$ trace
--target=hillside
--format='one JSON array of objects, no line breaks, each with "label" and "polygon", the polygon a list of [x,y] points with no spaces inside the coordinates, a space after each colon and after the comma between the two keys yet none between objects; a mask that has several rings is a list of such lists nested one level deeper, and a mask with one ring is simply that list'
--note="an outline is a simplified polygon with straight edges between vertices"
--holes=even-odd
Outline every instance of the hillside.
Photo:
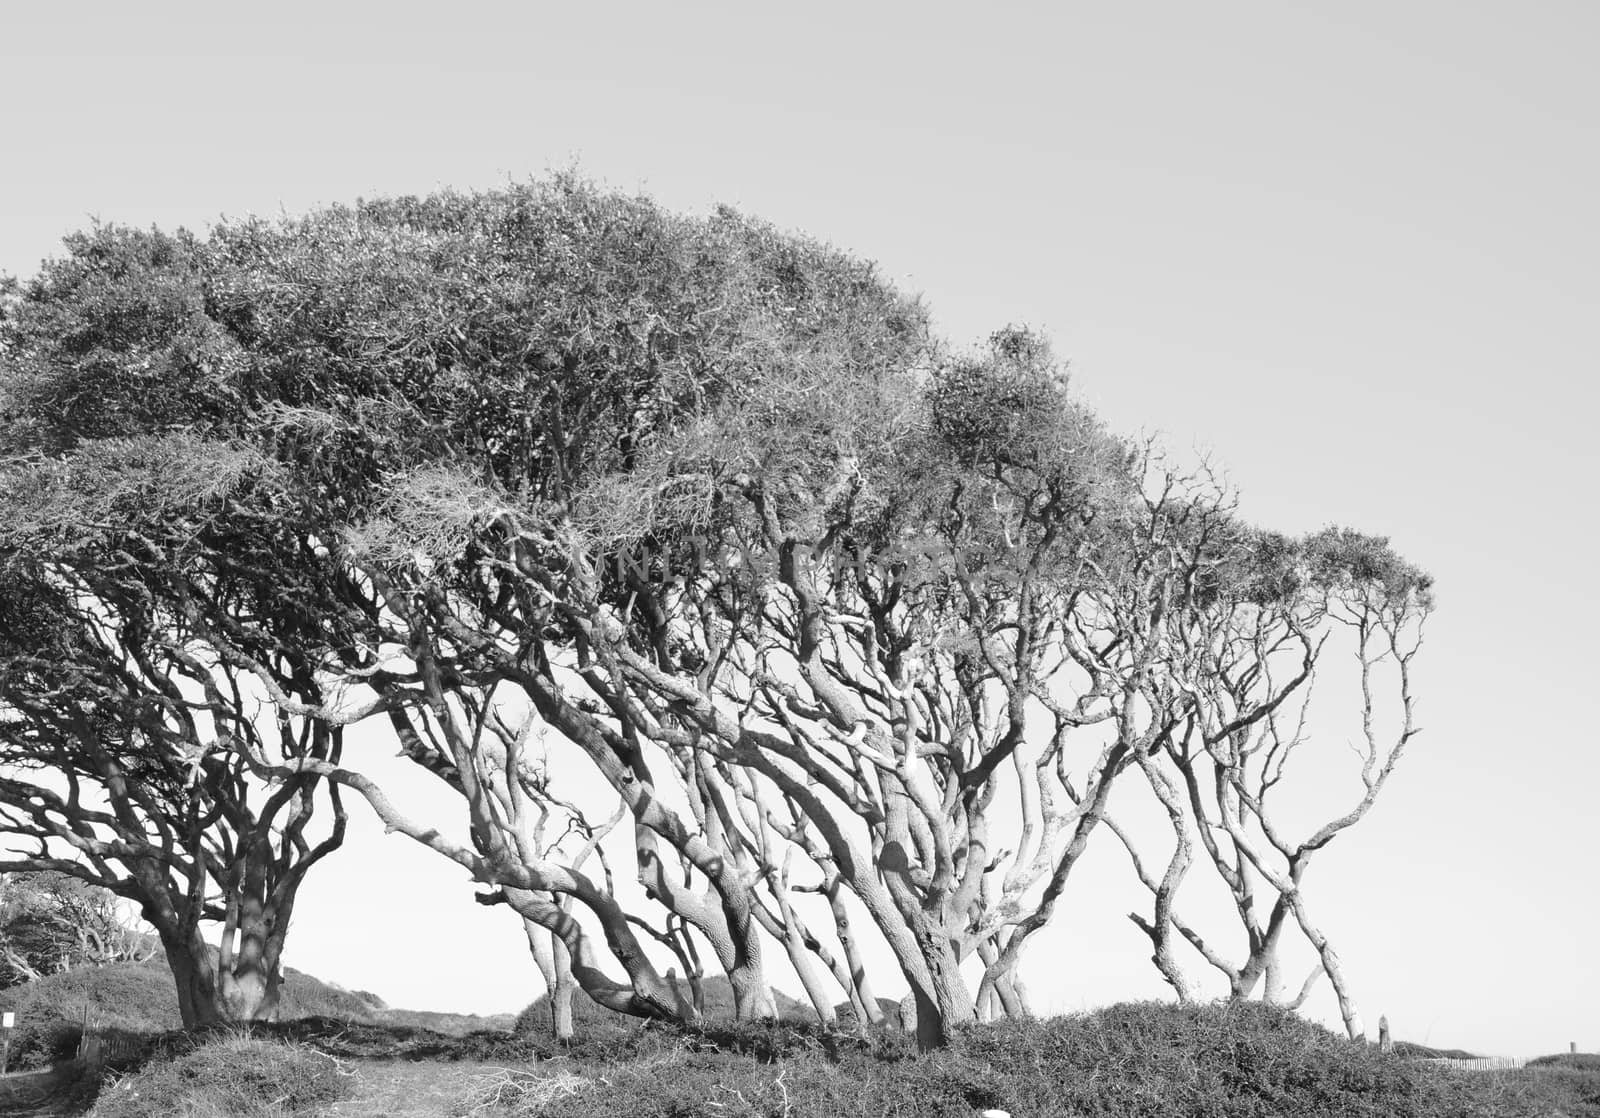
[{"label": "hillside", "polygon": [[33,1101],[0,1087],[0,1112],[100,1118],[145,1118],[158,1114],[227,1114],[242,1118],[447,1118],[467,1114],[490,1118],[837,1118],[966,1118],[988,1106],[1039,1118],[1263,1118],[1272,1114],[1302,1118],[1600,1118],[1600,1072],[1593,1057],[1565,1057],[1511,1076],[1458,1073],[1346,1039],[1286,1012],[1257,1004],[1128,1004],[1063,1018],[1007,1022],[964,1030],[950,1050],[918,1056],[908,1034],[890,1029],[865,1038],[816,1028],[804,1003],[779,995],[785,1023],[734,1027],[726,980],[707,981],[708,1023],[684,1031],[625,1019],[576,998],[577,1045],[562,1049],[543,1034],[548,1002],[542,997],[521,1014],[513,1033],[509,1017],[483,1018],[390,1009],[371,994],[352,992],[296,971],[287,974],[280,1024],[206,1037],[173,1036],[178,1016],[170,977],[158,962],[76,971],[0,993],[0,1005],[22,1015],[14,1052],[35,1065],[75,1043],[85,1008],[110,1031],[142,1034],[141,1054],[103,1082],[47,1083]]},{"label": "hillside", "polygon": [[[164,960],[158,956],[144,962],[113,964],[97,968],[79,968],[0,991],[0,1011],[16,1012],[17,1020],[10,1060],[12,1068],[40,1067],[69,1056],[75,1051],[85,1017],[109,1035],[165,1033],[182,1027],[173,978]],[[389,1008],[373,995],[348,990],[291,968],[285,968],[279,1013],[280,1021],[315,1017],[367,1024],[405,1026],[454,1035],[484,1030],[510,1030],[515,1019],[511,1014],[489,1017]]]},{"label": "hillside", "polygon": [[147,1118],[155,1114],[225,1114],[241,1118],[732,1118],[966,1118],[993,1107],[1024,1118],[1600,1118],[1600,1073],[1572,1066],[1498,1075],[1456,1072],[1350,1040],[1280,1010],[1254,1003],[1189,1006],[1139,1002],[1061,1018],[1004,1022],[963,1030],[950,1049],[919,1055],[906,1034],[894,1031],[861,1038],[799,1025],[719,1026],[682,1030],[651,1024],[615,1031],[593,1021],[573,1049],[560,1051],[536,1037],[481,1033],[423,1049],[400,1029],[356,1024],[326,1031],[325,1017],[183,1048],[102,1089],[91,1118]]}]

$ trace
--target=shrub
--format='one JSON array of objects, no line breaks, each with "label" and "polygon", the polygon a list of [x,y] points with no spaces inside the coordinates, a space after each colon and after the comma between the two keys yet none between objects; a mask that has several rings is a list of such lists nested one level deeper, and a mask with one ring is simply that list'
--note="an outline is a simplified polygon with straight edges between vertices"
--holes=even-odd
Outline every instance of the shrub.
[{"label": "shrub", "polygon": [[40,1067],[72,1057],[78,1046],[85,1013],[109,1035],[145,1035],[178,1028],[181,1023],[173,978],[163,961],[140,962],[74,969],[0,992],[0,1009],[17,1013],[17,1026],[13,1036],[10,1063],[15,1068]]},{"label": "shrub", "polygon": [[280,987],[279,1016],[285,1019],[316,1016],[341,1018],[363,1021],[376,1019],[380,1015],[367,997],[324,982],[302,972],[285,967]]},{"label": "shrub", "polygon": [[463,1061],[526,1062],[542,1055],[531,1039],[502,1031],[480,1031],[462,1034],[442,1033],[428,1028],[385,1022],[367,1022],[325,1017],[310,1017],[272,1023],[257,1023],[249,1027],[252,1035],[269,1036],[285,1041],[305,1044],[342,1059],[453,1062]]},{"label": "shrub", "polygon": [[[9,1063],[16,1069],[41,1067],[73,1057],[78,1047],[85,1015],[104,1035],[150,1037],[182,1028],[173,976],[164,959],[157,957],[142,962],[78,968],[0,991],[0,1009],[18,1014]],[[285,968],[278,1013],[280,1018],[326,1017],[348,1022],[372,1022],[396,1016],[393,1012],[377,1009],[368,996],[346,991],[295,970]]]},{"label": "shrub", "polygon": [[1141,1003],[1119,1005],[1090,1014],[1033,1022],[1002,1022],[968,1031],[962,1038],[962,1053],[995,1069],[1007,1094],[999,1106],[1025,1113],[1074,1113],[1090,1118],[1133,1118],[1144,1115],[1203,1114],[1224,1118],[1283,1113],[1308,1118],[1323,1116],[1473,1114],[1460,1108],[1452,1082],[1430,1067],[1380,1052],[1375,1046],[1346,1040],[1287,1011],[1255,1003],[1218,1003],[1194,1006]]},{"label": "shrub", "polygon": [[353,1093],[353,1075],[333,1057],[303,1046],[239,1035],[219,1037],[175,1058],[153,1062],[135,1074],[127,1075],[102,1090],[89,1118],[148,1118],[155,1115],[183,1115],[189,1118],[269,1118],[315,1114],[325,1106]]},{"label": "shrub", "polygon": [[[580,1038],[587,1030],[614,1037],[620,1030],[638,1029],[644,1021],[603,1008],[580,989],[575,992],[572,1000],[574,1031]],[[724,975],[706,976],[702,986],[705,1021],[712,1025],[733,1023],[734,1015],[734,1000],[731,983]],[[550,1033],[551,1020],[548,994],[542,994],[517,1016],[513,1031],[535,1035]],[[817,1018],[810,1004],[774,989],[773,994],[780,1021],[816,1024]],[[686,983],[682,989],[688,995]]]},{"label": "shrub", "polygon": [[353,996],[375,1009],[382,1010],[389,1008],[385,1000],[375,993],[363,990],[352,991]]},{"label": "shrub", "polygon": [[1600,1118],[1600,1054],[1560,1054],[1533,1059],[1520,1074],[1504,1077],[1502,1088],[1504,1094],[1520,1101],[1528,1112],[1543,1115],[1564,1115],[1568,1118]]},{"label": "shrub", "polygon": [[1584,1053],[1562,1053],[1539,1057],[1528,1061],[1527,1066],[1531,1068],[1565,1068],[1584,1071],[1600,1072],[1600,1054]]},{"label": "shrub", "polygon": [[[966,1030],[950,1050],[917,1056],[902,1034],[887,1033],[865,1039],[790,1024],[718,1027],[683,1032],[673,1045],[666,1030],[637,1030],[628,1046],[608,1052],[610,1063],[582,1069],[590,1086],[541,1108],[531,1099],[511,1113],[581,1118],[964,1118],[990,1107],[1039,1118],[1264,1118],[1281,1114],[1304,1118],[1493,1118],[1545,1114],[1549,1109],[1514,1083],[1447,1073],[1345,1039],[1289,1013],[1255,1004],[1179,1007],[1152,1003],[1119,1006],[1074,1018],[1005,1022]],[[648,1052],[642,1043],[653,1036],[656,1049]]]}]

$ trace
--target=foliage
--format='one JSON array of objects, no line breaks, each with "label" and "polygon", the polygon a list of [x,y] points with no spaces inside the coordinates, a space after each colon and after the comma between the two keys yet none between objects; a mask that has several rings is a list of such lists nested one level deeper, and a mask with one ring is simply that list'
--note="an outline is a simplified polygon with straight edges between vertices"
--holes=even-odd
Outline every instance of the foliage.
[{"label": "foliage", "polygon": [[375,1018],[341,1018],[310,1016],[250,1025],[255,1032],[313,1046],[338,1057],[365,1060],[435,1061],[452,1063],[479,1061],[521,1062],[553,1054],[530,1037],[491,1027],[486,1019],[460,1019],[437,1022],[448,1029],[410,1023],[412,1015],[425,1019],[450,1015],[408,1014],[403,1011],[389,1011]]},{"label": "foliage", "polygon": [[1526,1066],[1538,1068],[1566,1068],[1583,1071],[1600,1072],[1600,1054],[1590,1053],[1560,1053],[1538,1057],[1529,1061]]},{"label": "foliage", "polygon": [[[638,1027],[638,1020],[600,1006],[579,991],[573,998],[573,1018],[579,1034],[602,1032],[609,1033],[619,1029],[632,1029]],[[733,1021],[735,1004],[729,980],[723,975],[709,975],[702,982],[705,1019],[711,1023]],[[518,1033],[540,1034],[550,1032],[549,994],[541,995],[517,1016],[514,1029]],[[780,1020],[816,1020],[809,1004],[774,989],[775,1003]]]},{"label": "foliage", "polygon": [[1407,1041],[1396,1041],[1393,1045],[1393,1051],[1397,1055],[1420,1059],[1472,1059],[1479,1058],[1479,1054],[1460,1049],[1438,1049]]},{"label": "foliage", "polygon": [[[264,593],[260,553],[235,532],[228,547],[212,549],[210,562],[194,559],[193,534],[207,529],[166,516],[167,490],[147,478],[181,455],[119,457],[100,441],[66,467],[53,462],[0,474],[0,504],[13,496],[11,530],[31,535],[29,543],[8,539],[0,550],[0,829],[6,840],[4,867],[70,874],[134,902],[170,957],[189,956],[177,977],[185,1020],[196,1025],[269,1013],[294,897],[306,871],[343,841],[344,814],[336,792],[326,793],[333,821],[321,836],[312,825],[322,800],[316,775],[295,776],[269,787],[254,774],[245,750],[326,759],[339,753],[339,731],[317,720],[265,717],[246,664],[258,664],[280,690],[314,701],[319,689],[303,653],[284,647],[280,636],[297,624],[293,594],[281,583]],[[98,514],[71,514],[62,540],[51,517],[28,513],[29,477],[67,477],[67,488],[109,502]],[[202,643],[207,615],[238,633],[225,654]],[[209,921],[223,924],[221,955],[208,952],[200,928]],[[115,499],[131,476],[132,505],[124,509]],[[136,527],[140,515],[159,523],[148,532]],[[270,612],[266,633],[254,628]]]},{"label": "foliage", "polygon": [[125,923],[117,898],[108,891],[63,873],[0,874],[0,989],[78,966],[93,965],[146,957],[154,948],[148,937]]},{"label": "foliage", "polygon": [[[1261,943],[1273,952],[1291,910],[1359,1032],[1334,953],[1307,914],[1299,884],[1309,855],[1364,815],[1412,733],[1408,668],[1430,583],[1382,540],[1339,529],[1296,540],[1240,522],[1227,487],[1114,435],[1076,398],[1044,338],[1009,326],[974,353],[951,353],[932,336],[924,311],[863,261],[727,210],[689,218],[563,177],[491,192],[368,201],[275,221],[223,221],[206,239],[96,227],[16,295],[0,323],[0,423],[15,454],[0,475],[0,565],[31,634],[12,651],[15,757],[75,773],[157,773],[157,816],[190,813],[191,843],[266,849],[275,826],[215,789],[300,781],[293,820],[303,826],[318,788],[333,788],[334,833],[313,849],[281,822],[287,843],[224,876],[255,879],[249,902],[170,868],[208,902],[178,914],[192,947],[199,921],[252,914],[259,968],[273,979],[300,874],[343,836],[337,789],[357,788],[386,822],[498,888],[595,1000],[641,1017],[697,1019],[640,937],[672,951],[686,976],[722,969],[747,1020],[774,1012],[762,968],[774,942],[786,950],[822,1020],[840,993],[870,1012],[874,996],[845,915],[847,897],[891,950],[914,995],[919,1043],[938,1046],[979,1014],[1027,1012],[1016,974],[1027,941],[1047,924],[1123,773],[1170,762],[1185,780],[1210,777],[1239,820],[1234,847],[1279,834],[1248,764],[1265,758],[1268,788],[1302,740],[1278,718],[1308,691],[1330,624],[1343,619],[1392,653],[1406,725],[1387,751],[1368,732],[1361,802],[1269,869],[1247,852],[1281,902]],[[369,779],[342,766],[340,726],[376,713],[388,717],[404,753],[462,794],[471,844],[401,814]],[[600,828],[548,787],[553,766],[528,743],[533,724],[603,777],[621,804]],[[81,803],[39,805],[36,787],[3,789],[15,829],[41,845],[73,841],[105,863],[109,840],[77,835]],[[599,841],[631,812],[637,878],[665,926],[621,907]],[[1173,862],[1144,929],[1173,985],[1171,897],[1184,868]],[[279,709],[280,743],[253,731],[236,698],[266,690]],[[188,731],[186,688],[229,730],[223,746]],[[827,894],[833,928],[807,926],[790,895]],[[156,882],[127,883],[102,864],[101,876],[150,905]],[[115,731],[90,733],[75,714],[87,697]],[[1271,961],[1264,953],[1235,974],[1246,995]],[[238,842],[215,820],[235,814],[250,825]],[[965,987],[974,955],[985,964],[979,988]],[[1374,702],[1362,643],[1367,725]]]},{"label": "foliage", "polygon": [[528,1077],[522,1095],[507,1090],[505,1106],[477,1113],[588,1116],[734,1115],[799,1118],[833,1116],[962,1115],[992,1106],[1019,1115],[1067,1118],[1258,1118],[1291,1114],[1299,1118],[1507,1118],[1540,1113],[1538,1099],[1505,1083],[1447,1073],[1347,1040],[1280,1010],[1253,1004],[1182,1007],[1145,1002],[1072,1017],[1007,1022],[964,1030],[953,1049],[925,1055],[844,1038],[836,1045],[786,1046],[780,1054],[709,1046],[687,1038],[679,1046],[652,1052],[618,1051],[604,1062],[574,1061],[561,1071],[588,1080],[541,1109],[529,1102],[555,1090]]},{"label": "foliage", "polygon": [[333,1057],[304,1046],[241,1035],[229,1035],[213,1039],[185,1055],[152,1063],[104,1087],[91,1113],[92,1118],[144,1118],[151,1115],[186,1115],[195,1118],[285,1118],[322,1113],[326,1106],[354,1093],[354,1074]]},{"label": "foliage", "polygon": [[[38,1067],[73,1056],[77,1048],[85,1017],[107,1036],[134,1036],[151,1039],[180,1029],[182,1022],[171,973],[162,957],[136,962],[75,969],[0,992],[0,1008],[18,1013],[11,1056],[13,1067]],[[391,1017],[394,1012],[375,1009],[367,1000],[288,967],[279,1006],[279,1016],[287,1021],[305,1018],[333,1022],[333,1028]]]},{"label": "foliage", "polygon": [[204,249],[188,232],[170,234],[97,223],[88,231],[65,238],[65,254],[47,263],[0,315],[0,352],[7,374],[0,386],[0,442],[10,454],[29,446],[52,452],[80,442],[177,429],[213,420],[229,406],[236,348],[209,313],[203,283]]},{"label": "foliage", "polygon": [[[451,1038],[394,1025],[311,1018],[234,1033],[162,1040],[154,1063],[103,1090],[98,1114],[294,1114],[344,1097],[339,1113],[376,1118],[380,1113],[430,1118],[741,1116],[765,1118],[916,1118],[923,1115],[965,1117],[991,1106],[1032,1118],[1337,1118],[1540,1118],[1560,1112],[1574,1118],[1600,1117],[1600,1075],[1563,1057],[1548,1057],[1525,1071],[1500,1074],[1460,1073],[1345,1039],[1284,1011],[1252,1003],[1181,1006],[1143,1002],[1062,1018],[1011,1021],[963,1029],[952,1048],[919,1056],[905,1033],[879,1033],[864,1039],[809,1026],[732,1026],[685,1031],[650,1023],[605,1036],[590,1035],[555,1060],[541,1060],[538,1047],[504,1033]],[[388,1097],[383,1084],[405,1068],[404,1108]],[[284,1111],[252,1109],[276,1099]],[[368,1097],[388,1100],[375,1111]]]},{"label": "foliage", "polygon": [[1600,1118],[1600,1062],[1593,1055],[1586,1058],[1580,1053],[1575,1060],[1570,1054],[1565,1056],[1543,1057],[1531,1062],[1521,1073],[1501,1077],[1504,1091],[1530,1109],[1538,1105],[1540,1115],[1562,1114],[1570,1118]]},{"label": "foliage", "polygon": [[0,1007],[18,1013],[11,1056],[14,1067],[38,1067],[72,1057],[77,1049],[85,1016],[109,1035],[153,1036],[182,1026],[172,977],[164,962],[158,958],[139,963],[122,963],[93,968],[77,968],[0,992]]}]

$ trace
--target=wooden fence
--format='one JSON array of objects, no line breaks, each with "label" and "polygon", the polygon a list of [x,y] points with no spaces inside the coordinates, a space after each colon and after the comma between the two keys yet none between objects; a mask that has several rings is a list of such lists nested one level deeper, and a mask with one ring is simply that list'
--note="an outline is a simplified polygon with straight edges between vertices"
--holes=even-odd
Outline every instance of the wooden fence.
[{"label": "wooden fence", "polygon": [[1425,1062],[1464,1071],[1479,1072],[1507,1071],[1520,1070],[1526,1065],[1526,1060],[1521,1058],[1499,1057],[1479,1057],[1477,1058],[1429,1058]]},{"label": "wooden fence", "polygon": [[139,1037],[128,1035],[107,1035],[101,1025],[97,1022],[84,1027],[76,1054],[77,1061],[87,1067],[97,1069],[109,1063],[125,1062],[141,1054],[142,1043]]}]

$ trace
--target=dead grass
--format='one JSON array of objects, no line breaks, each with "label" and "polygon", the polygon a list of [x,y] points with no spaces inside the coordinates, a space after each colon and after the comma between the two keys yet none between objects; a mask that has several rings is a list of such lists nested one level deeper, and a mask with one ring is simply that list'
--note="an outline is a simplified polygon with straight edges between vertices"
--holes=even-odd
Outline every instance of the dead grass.
[{"label": "dead grass", "polygon": [[496,1118],[503,1115],[532,1115],[546,1113],[561,1101],[577,1095],[590,1085],[590,1080],[565,1070],[541,1073],[510,1069],[499,1069],[493,1073],[475,1081],[451,1112],[454,1118]]},{"label": "dead grass", "polygon": [[528,1107],[574,1094],[586,1081],[566,1070],[555,1070],[547,1076],[489,1063],[456,1063],[446,1065],[430,1061],[363,1061],[358,1065],[355,1093],[326,1110],[327,1118],[484,1118],[530,1112]]},{"label": "dead grass", "polygon": [[238,1034],[221,1034],[175,1058],[154,1060],[139,1070],[116,1078],[102,1087],[90,1113],[91,1118],[150,1118],[157,1115],[190,1118],[311,1118],[354,1090],[354,1070],[344,1061],[308,1046]]}]

